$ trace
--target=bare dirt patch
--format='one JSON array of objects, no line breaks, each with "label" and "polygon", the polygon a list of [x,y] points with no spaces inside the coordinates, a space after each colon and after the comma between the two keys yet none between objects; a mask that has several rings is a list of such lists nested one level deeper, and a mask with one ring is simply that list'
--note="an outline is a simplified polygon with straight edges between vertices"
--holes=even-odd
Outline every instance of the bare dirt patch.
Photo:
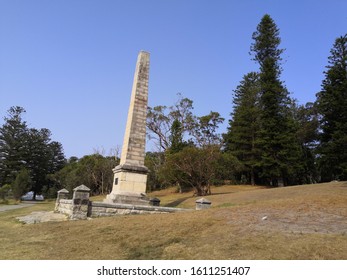
[{"label": "bare dirt patch", "polygon": [[311,209],[304,212],[299,209],[259,209],[255,213],[254,209],[247,209],[239,208],[232,211],[225,212],[218,215],[226,216],[228,224],[238,226],[240,227],[241,231],[252,231],[256,230],[269,232],[270,231],[277,231],[287,233],[311,233],[334,234],[343,234],[347,235],[347,217],[345,216],[327,212],[325,210]]},{"label": "bare dirt patch", "polygon": [[248,195],[244,193],[237,194],[240,205],[223,210],[215,214],[227,218],[228,224],[239,226],[241,230],[252,231],[254,230],[271,232],[276,231],[287,233],[309,233],[332,234],[338,234],[347,235],[347,185],[345,181],[340,183],[334,183],[318,185],[293,187],[269,190],[264,190],[254,191]]}]

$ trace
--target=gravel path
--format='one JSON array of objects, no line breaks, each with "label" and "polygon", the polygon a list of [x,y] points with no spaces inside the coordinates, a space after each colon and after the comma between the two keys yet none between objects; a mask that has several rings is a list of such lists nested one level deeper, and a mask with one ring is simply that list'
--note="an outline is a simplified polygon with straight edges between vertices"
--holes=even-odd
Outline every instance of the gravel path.
[{"label": "gravel path", "polygon": [[4,205],[0,206],[0,212],[22,208],[29,207],[35,205],[35,202],[31,203],[21,203],[17,205]]},{"label": "gravel path", "polygon": [[[63,221],[68,220],[67,216],[59,213],[55,213],[52,211],[36,211],[38,212],[33,212],[30,214],[26,216],[17,217],[18,220],[26,224],[32,224],[44,222],[59,221]],[[0,212],[10,211],[11,210],[33,206],[38,202],[26,202],[16,205],[1,205],[0,208]]]}]

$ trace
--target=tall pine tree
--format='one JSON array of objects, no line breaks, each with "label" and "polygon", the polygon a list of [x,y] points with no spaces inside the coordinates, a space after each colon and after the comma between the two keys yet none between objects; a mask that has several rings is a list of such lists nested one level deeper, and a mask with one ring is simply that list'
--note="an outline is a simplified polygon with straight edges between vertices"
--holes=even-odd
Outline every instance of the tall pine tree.
[{"label": "tall pine tree", "polygon": [[318,150],[320,156],[319,163],[321,171],[322,181],[339,180],[347,180],[347,34],[336,39],[330,55],[328,59],[329,64],[325,73],[325,78],[322,83],[322,89],[317,95],[318,112],[321,116],[320,123],[321,127],[320,142]]},{"label": "tall pine tree", "polygon": [[64,167],[66,161],[63,152],[62,146],[59,142],[51,141],[50,137],[51,133],[48,129],[42,129],[38,130],[33,128],[28,128],[25,121],[22,120],[22,115],[25,111],[23,107],[16,106],[9,108],[8,117],[4,118],[5,122],[0,129],[0,186],[14,183],[19,173],[24,169],[30,178],[30,186],[35,195],[43,190],[44,186],[47,189],[51,183],[48,175],[52,174]]},{"label": "tall pine tree", "polygon": [[5,123],[0,128],[0,187],[5,184],[11,184],[15,179],[17,175],[25,165],[26,162],[24,161],[25,155],[25,150],[27,137],[26,137],[28,129],[26,123],[22,118],[22,114],[25,113],[24,108],[17,106],[12,106],[8,111],[8,116],[4,118]]},{"label": "tall pine tree", "polygon": [[272,18],[268,15],[264,15],[252,37],[254,41],[251,47],[251,51],[254,55],[254,60],[260,64],[260,74],[259,78],[260,88],[260,106],[261,110],[260,119],[261,123],[259,143],[261,150],[261,158],[260,162],[261,172],[260,174],[263,179],[265,184],[269,184],[273,186],[280,186],[291,183],[291,177],[293,177],[297,168],[299,168],[296,163],[300,153],[300,148],[296,139],[294,121],[289,106],[291,102],[288,92],[280,79],[281,70],[281,55],[284,50],[279,48],[281,41],[279,34],[279,30]]},{"label": "tall pine tree", "polygon": [[233,100],[234,106],[234,110],[232,114],[232,118],[229,122],[228,133],[224,135],[225,147],[225,151],[230,153],[235,156],[244,166],[244,170],[242,175],[246,176],[248,182],[254,185],[256,180],[257,167],[260,159],[260,151],[258,145],[260,122],[259,92],[260,94],[259,74],[252,72],[243,77],[243,79],[235,91],[235,94]]}]

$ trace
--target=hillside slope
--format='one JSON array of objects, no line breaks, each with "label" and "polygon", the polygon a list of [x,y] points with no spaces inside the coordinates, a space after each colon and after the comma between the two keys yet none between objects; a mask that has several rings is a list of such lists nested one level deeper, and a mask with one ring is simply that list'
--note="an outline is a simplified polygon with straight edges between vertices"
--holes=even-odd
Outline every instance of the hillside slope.
[{"label": "hillside slope", "polygon": [[[212,203],[213,207],[208,210],[183,213],[134,216],[122,216],[107,218],[100,218],[84,221],[54,222],[30,225],[24,225],[15,221],[15,217],[26,214],[39,208],[53,210],[53,204],[41,205],[0,214],[0,259],[347,259],[347,182],[332,182],[332,183],[269,189],[247,186],[226,186],[212,188],[213,195],[207,197]],[[149,194],[159,197],[164,205],[193,208],[196,199],[191,193],[185,194],[172,193],[172,189]]]}]

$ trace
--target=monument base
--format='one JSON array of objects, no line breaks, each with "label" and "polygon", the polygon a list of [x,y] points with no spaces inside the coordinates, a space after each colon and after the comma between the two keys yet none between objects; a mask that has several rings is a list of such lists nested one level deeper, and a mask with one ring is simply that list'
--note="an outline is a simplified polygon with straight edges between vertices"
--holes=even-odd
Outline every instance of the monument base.
[{"label": "monument base", "polygon": [[112,193],[108,195],[107,195],[103,202],[105,203],[112,204],[122,204],[138,206],[142,206],[146,205],[153,206],[160,206],[160,199],[154,197],[154,198],[147,197],[145,194],[125,193]]},{"label": "monument base", "polygon": [[113,169],[114,175],[114,179],[112,192],[108,195],[104,201],[106,203],[118,203],[122,204],[143,205],[160,205],[155,203],[157,203],[158,199],[152,199],[146,196],[146,186],[148,169],[144,166],[123,165],[119,165]]},{"label": "monument base", "polygon": [[114,204],[114,203],[121,204],[142,205],[150,205],[150,198],[144,194],[128,193],[125,192],[121,193],[112,193],[108,195],[104,201],[105,203],[109,203]]},{"label": "monument base", "polygon": [[146,193],[146,187],[148,168],[144,166],[139,166],[129,165],[123,164],[125,165],[118,165],[113,169],[114,177],[112,192],[117,194],[124,193],[132,193],[140,195],[142,193]]}]

